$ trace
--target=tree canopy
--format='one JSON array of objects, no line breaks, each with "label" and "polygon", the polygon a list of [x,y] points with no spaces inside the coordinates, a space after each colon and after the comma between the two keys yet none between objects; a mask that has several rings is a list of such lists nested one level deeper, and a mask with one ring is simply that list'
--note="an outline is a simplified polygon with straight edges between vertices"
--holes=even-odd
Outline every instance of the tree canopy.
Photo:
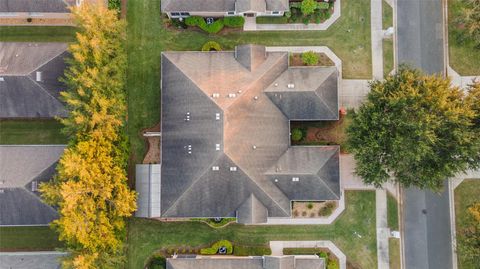
[{"label": "tree canopy", "polygon": [[84,4],[71,10],[78,24],[77,41],[68,48],[73,58],[69,59],[64,81],[67,86],[67,91],[61,94],[70,115],[61,121],[65,126],[64,130],[72,138],[57,166],[57,173],[54,179],[40,187],[43,199],[49,204],[58,208],[59,218],[52,223],[52,227],[59,232],[59,239],[66,242],[67,250],[70,254],[63,262],[64,268],[119,268],[123,258],[123,243],[125,235],[125,226],[124,217],[130,216],[136,207],[136,194],[128,188],[126,170],[128,155],[128,143],[124,127],[126,116],[125,80],[126,76],[125,22],[118,20],[116,11],[109,10],[101,6]]},{"label": "tree canopy", "polygon": [[353,153],[357,163],[356,172],[367,183],[379,186],[390,178],[406,187],[413,186],[437,190],[441,187],[444,180],[452,177],[457,173],[470,168],[478,167],[479,161],[477,149],[479,144],[478,131],[474,123],[479,116],[478,111],[478,103],[475,110],[474,93],[478,94],[478,90],[471,90],[467,96],[461,88],[450,86],[450,80],[439,76],[426,76],[417,70],[401,67],[397,74],[387,77],[385,81],[375,81],[370,84],[370,92],[365,103],[361,106],[353,117],[352,123],[347,130],[349,150]]}]

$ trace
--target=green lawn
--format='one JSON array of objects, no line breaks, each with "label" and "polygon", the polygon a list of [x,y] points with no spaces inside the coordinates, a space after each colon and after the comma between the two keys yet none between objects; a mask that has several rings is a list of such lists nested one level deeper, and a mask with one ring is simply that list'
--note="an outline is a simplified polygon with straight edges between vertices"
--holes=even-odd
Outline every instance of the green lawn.
[{"label": "green lawn", "polygon": [[387,192],[387,219],[388,227],[392,230],[399,230],[398,210],[398,203],[394,196]]},{"label": "green lawn", "polygon": [[385,1],[382,1],[382,13],[383,21],[382,19],[383,29],[385,30],[393,26],[393,10],[391,6]]},{"label": "green lawn", "polygon": [[[155,251],[163,247],[186,246],[197,246],[210,243],[222,239],[226,239],[242,245],[267,245],[270,240],[332,240],[347,256],[348,261],[353,265],[363,269],[376,268],[377,263],[376,256],[375,199],[375,193],[371,191],[346,191],[346,210],[334,224],[330,225],[264,226],[247,226],[235,224],[222,228],[214,229],[205,224],[197,222],[161,222],[150,220],[133,218],[129,223],[128,236],[128,263],[127,268],[142,268],[148,257]],[[354,233],[355,232],[362,237],[357,237]]]},{"label": "green lawn", "polygon": [[448,25],[449,61],[450,66],[461,75],[466,76],[480,75],[480,49],[474,47],[474,43],[470,40],[465,40],[462,36],[458,28],[458,24],[454,21],[461,15],[462,4],[460,0],[448,0]]},{"label": "green lawn", "polygon": [[52,250],[56,248],[62,247],[62,244],[57,240],[57,236],[53,230],[47,226],[40,226],[28,227],[0,227],[0,251],[29,251]]},{"label": "green lawn", "polygon": [[0,122],[0,144],[65,144],[69,141],[61,132],[62,125],[58,121],[54,120],[5,120]]},{"label": "green lawn", "polygon": [[[475,202],[480,202],[480,179],[466,179],[454,190],[455,214],[456,214],[455,219],[456,226],[457,238],[461,231],[468,227],[472,225],[472,221],[471,215],[467,212],[468,208]],[[478,268],[472,263],[465,260],[464,255],[461,250],[457,250],[458,264],[458,269],[471,269]],[[459,245],[460,243],[458,240],[457,242]]]},{"label": "green lawn", "polygon": [[400,244],[400,239],[393,238],[389,238],[389,254],[390,262],[389,260],[390,268],[391,269],[401,269]]},{"label": "green lawn", "polygon": [[[384,61],[383,62],[384,76],[386,77],[394,68],[394,54],[393,39],[383,39],[383,57]],[[393,26],[393,9],[386,1],[382,1],[383,23],[383,29],[385,30]]]},{"label": "green lawn", "polygon": [[128,2],[127,18],[128,22],[128,77],[127,83],[128,95],[128,127],[133,156],[132,161],[137,163],[142,159],[145,152],[145,143],[138,133],[144,128],[150,127],[159,122],[160,114],[160,55],[162,51],[173,50],[199,50],[204,43],[210,40],[214,40],[220,43],[223,48],[231,49],[238,44],[251,43],[269,45],[292,45],[300,46],[323,45],[329,46],[343,61],[343,75],[347,78],[371,78],[370,0],[342,0],[342,17],[326,31],[278,32],[250,32],[234,31],[226,32],[215,35],[209,35],[196,30],[178,30],[165,27],[160,16],[160,0],[139,0]]},{"label": "green lawn", "polygon": [[383,42],[383,55],[384,60],[383,62],[384,74],[385,78],[394,68],[394,51],[393,40],[391,39],[384,39]]},{"label": "green lawn", "polygon": [[48,26],[44,27],[34,26],[2,26],[0,29],[0,41],[7,42],[71,42],[75,40],[75,34],[76,30],[74,27],[58,26]]}]

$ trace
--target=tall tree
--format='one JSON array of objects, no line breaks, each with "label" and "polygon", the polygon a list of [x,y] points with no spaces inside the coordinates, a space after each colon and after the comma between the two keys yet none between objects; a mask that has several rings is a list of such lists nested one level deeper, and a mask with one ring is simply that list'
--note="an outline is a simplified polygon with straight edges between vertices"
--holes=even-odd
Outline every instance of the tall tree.
[{"label": "tall tree", "polygon": [[425,76],[419,71],[401,67],[398,73],[392,76],[388,76],[385,81],[375,81],[370,84],[370,92],[365,103],[360,107],[347,131],[349,136],[348,143],[357,163],[356,172],[367,183],[378,186],[392,178],[404,186],[415,186],[437,190],[442,186],[443,181],[468,168],[477,165],[479,160],[472,158],[472,152],[478,139],[473,126],[473,121],[477,115],[473,107],[473,102],[468,101],[463,90],[450,86],[450,81],[439,76]]},{"label": "tall tree", "polygon": [[101,6],[84,4],[71,10],[81,30],[77,33],[77,42],[71,45],[69,50],[73,56],[65,73],[65,80],[68,90],[61,95],[69,111],[69,117],[61,120],[65,127],[65,131],[73,137],[59,162],[55,179],[40,186],[43,199],[49,204],[58,208],[59,218],[51,224],[59,233],[60,240],[65,241],[69,255],[62,263],[65,268],[89,269],[98,268],[119,268],[123,258],[123,243],[125,235],[125,225],[124,218],[130,216],[136,207],[135,194],[127,186],[126,168],[128,155],[128,142],[126,138],[124,126],[126,115],[125,80],[126,76],[125,23],[118,20],[116,11],[111,11]]}]

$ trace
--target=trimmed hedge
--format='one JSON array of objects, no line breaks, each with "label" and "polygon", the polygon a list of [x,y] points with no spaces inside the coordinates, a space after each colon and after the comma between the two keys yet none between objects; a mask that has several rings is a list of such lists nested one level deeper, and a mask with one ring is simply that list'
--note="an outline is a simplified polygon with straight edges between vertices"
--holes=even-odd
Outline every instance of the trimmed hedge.
[{"label": "trimmed hedge", "polygon": [[204,51],[213,51],[211,50],[217,51],[221,51],[222,49],[219,43],[218,43],[214,41],[208,41],[203,45],[201,50]]},{"label": "trimmed hedge", "polygon": [[224,25],[223,19],[219,19],[215,20],[212,24],[207,24],[204,18],[199,16],[190,16],[185,19],[185,24],[189,26],[196,26],[208,33],[212,34],[217,33],[223,29]]},{"label": "trimmed hedge", "polygon": [[271,250],[269,247],[261,246],[247,246],[235,245],[234,252],[233,254],[236,256],[256,256],[271,255]]},{"label": "trimmed hedge", "polygon": [[217,254],[220,248],[222,247],[226,247],[226,252],[225,254],[229,255],[233,253],[233,246],[231,242],[227,240],[222,240],[215,242],[210,248],[204,248],[200,250],[200,254],[205,255],[212,255]]},{"label": "trimmed hedge", "polygon": [[245,18],[241,16],[229,16],[223,18],[224,25],[228,27],[237,28],[243,27],[243,26],[245,22]]}]

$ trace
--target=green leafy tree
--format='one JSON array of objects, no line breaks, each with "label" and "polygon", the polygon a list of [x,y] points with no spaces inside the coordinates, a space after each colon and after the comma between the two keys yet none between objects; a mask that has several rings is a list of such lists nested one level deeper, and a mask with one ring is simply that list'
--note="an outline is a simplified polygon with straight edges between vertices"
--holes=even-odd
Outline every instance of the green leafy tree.
[{"label": "green leafy tree", "polygon": [[319,58],[318,54],[312,51],[308,51],[303,53],[302,54],[302,62],[307,65],[309,66],[313,66],[318,64],[319,60]]},{"label": "green leafy tree", "polygon": [[357,163],[356,172],[366,183],[378,186],[387,181],[391,178],[404,186],[415,186],[437,190],[442,186],[443,181],[468,168],[478,166],[479,161],[472,158],[472,154],[478,141],[473,125],[473,121],[477,115],[472,105],[461,89],[449,86],[451,81],[440,76],[425,76],[421,72],[401,66],[397,74],[387,77],[385,81],[375,81],[370,84],[370,91],[366,101],[354,115],[352,123],[347,130],[349,147],[354,156]]},{"label": "green leafy tree", "polygon": [[314,0],[303,0],[301,3],[300,8],[303,15],[310,15],[314,13],[318,6],[316,1]]}]

